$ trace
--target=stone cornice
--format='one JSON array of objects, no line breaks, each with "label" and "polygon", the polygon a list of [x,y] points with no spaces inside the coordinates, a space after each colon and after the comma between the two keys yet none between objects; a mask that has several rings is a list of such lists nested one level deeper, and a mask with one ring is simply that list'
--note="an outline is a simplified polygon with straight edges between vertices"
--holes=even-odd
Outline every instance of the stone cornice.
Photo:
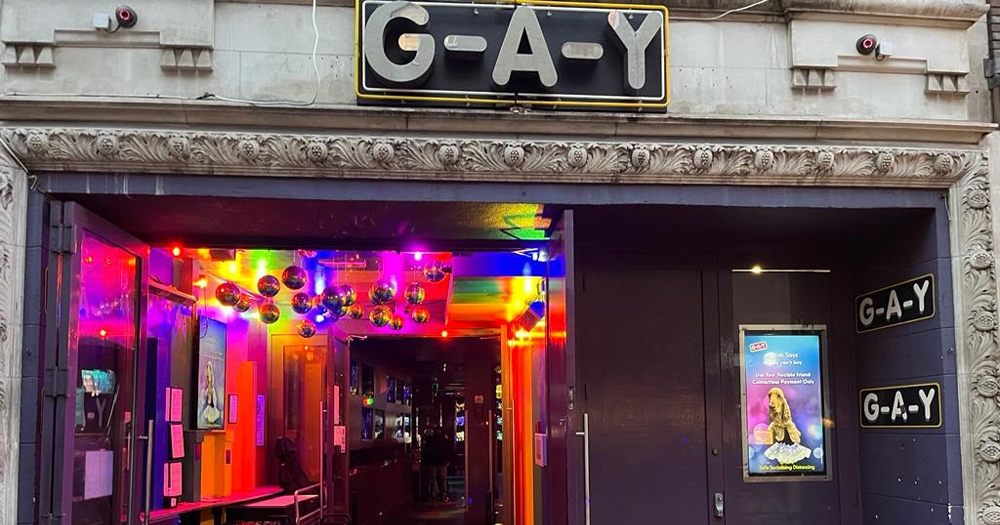
[{"label": "stone cornice", "polygon": [[[799,11],[823,11],[853,14],[914,17],[965,20],[973,22],[985,14],[987,4],[964,1],[920,0],[778,0],[756,7],[753,12],[785,13]],[[744,7],[748,4],[747,0],[664,0],[660,2],[648,1],[643,3],[662,4],[671,9],[690,11],[706,11],[715,14],[722,11]],[[231,3],[252,3],[310,5],[311,0],[225,0]],[[319,0],[318,5],[354,7],[354,0]]]},{"label": "stone cornice", "polygon": [[937,20],[962,21],[970,25],[984,16],[988,10],[987,2],[927,0],[783,0],[778,2],[785,13],[808,12],[825,12],[846,15],[888,16]]},{"label": "stone cornice", "polygon": [[358,133],[403,132],[481,134],[486,130],[494,134],[664,138],[669,139],[689,139],[727,137],[733,140],[831,141],[910,144],[935,143],[978,145],[984,136],[998,127],[988,122],[899,119],[846,119],[806,116],[652,114],[527,110],[509,111],[463,108],[458,109],[321,105],[309,107],[253,107],[243,104],[204,100],[132,97],[71,97],[3,95],[0,100],[0,125],[11,127],[51,122],[66,126],[193,126],[210,129],[256,128],[327,131],[333,129],[340,131],[353,130]]},{"label": "stone cornice", "polygon": [[833,146],[666,142],[638,140],[530,140],[487,138],[434,137],[272,133],[243,133],[131,129],[22,127],[0,129],[0,134],[30,170],[97,171],[383,179],[642,184],[738,184],[946,188],[983,165],[983,152],[971,149]]}]

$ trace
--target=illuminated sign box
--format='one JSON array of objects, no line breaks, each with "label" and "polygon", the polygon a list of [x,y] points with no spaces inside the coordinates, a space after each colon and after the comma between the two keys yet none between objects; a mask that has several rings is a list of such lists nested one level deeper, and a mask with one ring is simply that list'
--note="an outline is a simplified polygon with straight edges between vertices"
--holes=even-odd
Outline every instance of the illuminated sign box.
[{"label": "illuminated sign box", "polygon": [[669,100],[667,9],[661,6],[564,2],[521,2],[493,4],[359,0],[356,11],[357,21],[356,92],[360,103],[468,106],[525,105],[579,109],[634,110],[665,110]]},{"label": "illuminated sign box", "polygon": [[829,438],[824,422],[828,413],[825,379],[825,326],[770,326],[746,325],[740,327],[742,384],[742,393],[744,480],[749,482],[758,481],[829,480]]}]

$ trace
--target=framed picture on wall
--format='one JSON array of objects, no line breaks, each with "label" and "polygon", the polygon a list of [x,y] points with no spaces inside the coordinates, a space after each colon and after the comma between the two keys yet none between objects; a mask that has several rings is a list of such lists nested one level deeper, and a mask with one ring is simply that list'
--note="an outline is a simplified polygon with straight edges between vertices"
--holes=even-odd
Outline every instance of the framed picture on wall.
[{"label": "framed picture on wall", "polygon": [[373,439],[378,440],[382,439],[385,435],[385,414],[384,410],[374,410],[374,432]]},{"label": "framed picture on wall", "polygon": [[375,376],[374,367],[367,365],[361,365],[361,395],[367,398],[371,398],[375,397],[376,388],[375,381]]},{"label": "framed picture on wall", "polygon": [[364,406],[361,410],[361,440],[372,440],[373,436],[373,409]]},{"label": "framed picture on wall", "polygon": [[396,385],[396,402],[400,404],[405,404],[405,381],[401,378],[397,378]]},{"label": "framed picture on wall", "polygon": [[359,395],[359,385],[360,381],[359,374],[359,366],[358,362],[352,359],[349,365],[349,390],[352,395]]},{"label": "framed picture on wall", "polygon": [[397,414],[395,418],[395,423],[394,430],[396,439],[402,439],[404,433],[403,414]]},{"label": "framed picture on wall", "polygon": [[396,380],[392,375],[388,375],[386,379],[386,384],[387,388],[386,395],[386,403],[396,403]]},{"label": "framed picture on wall", "polygon": [[225,423],[226,347],[226,323],[207,317],[201,317],[199,335],[197,343],[198,358],[196,362],[196,393],[195,428],[201,430],[224,429]]},{"label": "framed picture on wall", "polygon": [[744,325],[740,327],[741,397],[744,478],[745,482],[830,480],[830,436],[824,423],[830,414],[826,386],[826,327],[819,325]]},{"label": "framed picture on wall", "polygon": [[407,382],[404,385],[403,397],[403,401],[406,406],[412,406],[412,387],[411,383]]}]

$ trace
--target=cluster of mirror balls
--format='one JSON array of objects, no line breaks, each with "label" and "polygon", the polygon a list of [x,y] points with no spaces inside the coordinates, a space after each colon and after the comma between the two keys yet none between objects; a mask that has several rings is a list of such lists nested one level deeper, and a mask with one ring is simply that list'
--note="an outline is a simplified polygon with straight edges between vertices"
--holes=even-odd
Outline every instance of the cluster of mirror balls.
[{"label": "cluster of mirror balls", "polygon": [[[321,294],[311,297],[305,292],[297,292],[291,297],[290,305],[295,314],[304,315],[312,313],[336,321],[343,317],[359,320],[364,318],[366,311],[364,305],[357,301],[358,293],[350,284],[327,286]],[[264,299],[257,307],[260,320],[266,324],[274,324],[280,317],[280,308],[271,299],[279,293],[282,284],[290,290],[300,290],[307,284],[307,271],[301,267],[293,265],[284,270],[280,279],[271,275],[264,275],[257,281],[257,290]],[[381,328],[387,326],[394,330],[401,330],[405,323],[404,315],[394,312],[390,306],[397,293],[396,283],[387,279],[379,279],[369,288],[368,297],[373,307],[368,314],[368,319],[373,326]],[[423,304],[426,297],[426,289],[418,282],[411,282],[402,294],[407,304],[405,311],[413,322],[423,325],[430,320],[430,312]],[[254,299],[233,282],[224,282],[215,289],[215,297],[221,304],[241,313],[249,311]],[[445,279],[449,269],[440,261],[430,261],[422,268],[424,277],[428,282],[437,283]],[[307,338],[313,337],[317,330],[315,322],[309,318],[298,321],[297,330],[300,336]]]}]

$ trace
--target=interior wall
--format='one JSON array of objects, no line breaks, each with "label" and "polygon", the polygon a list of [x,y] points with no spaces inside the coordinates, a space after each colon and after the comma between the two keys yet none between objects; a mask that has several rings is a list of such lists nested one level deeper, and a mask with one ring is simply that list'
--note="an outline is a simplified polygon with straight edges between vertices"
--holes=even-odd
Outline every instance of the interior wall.
[{"label": "interior wall", "polygon": [[855,296],[929,273],[934,275],[936,309],[934,318],[856,335],[858,389],[932,382],[940,383],[943,424],[940,429],[860,429],[861,492],[864,523],[962,523],[965,510],[963,505],[955,332],[947,213],[941,209],[911,224],[909,230],[876,237],[858,247],[853,255],[854,266],[852,284]]}]

